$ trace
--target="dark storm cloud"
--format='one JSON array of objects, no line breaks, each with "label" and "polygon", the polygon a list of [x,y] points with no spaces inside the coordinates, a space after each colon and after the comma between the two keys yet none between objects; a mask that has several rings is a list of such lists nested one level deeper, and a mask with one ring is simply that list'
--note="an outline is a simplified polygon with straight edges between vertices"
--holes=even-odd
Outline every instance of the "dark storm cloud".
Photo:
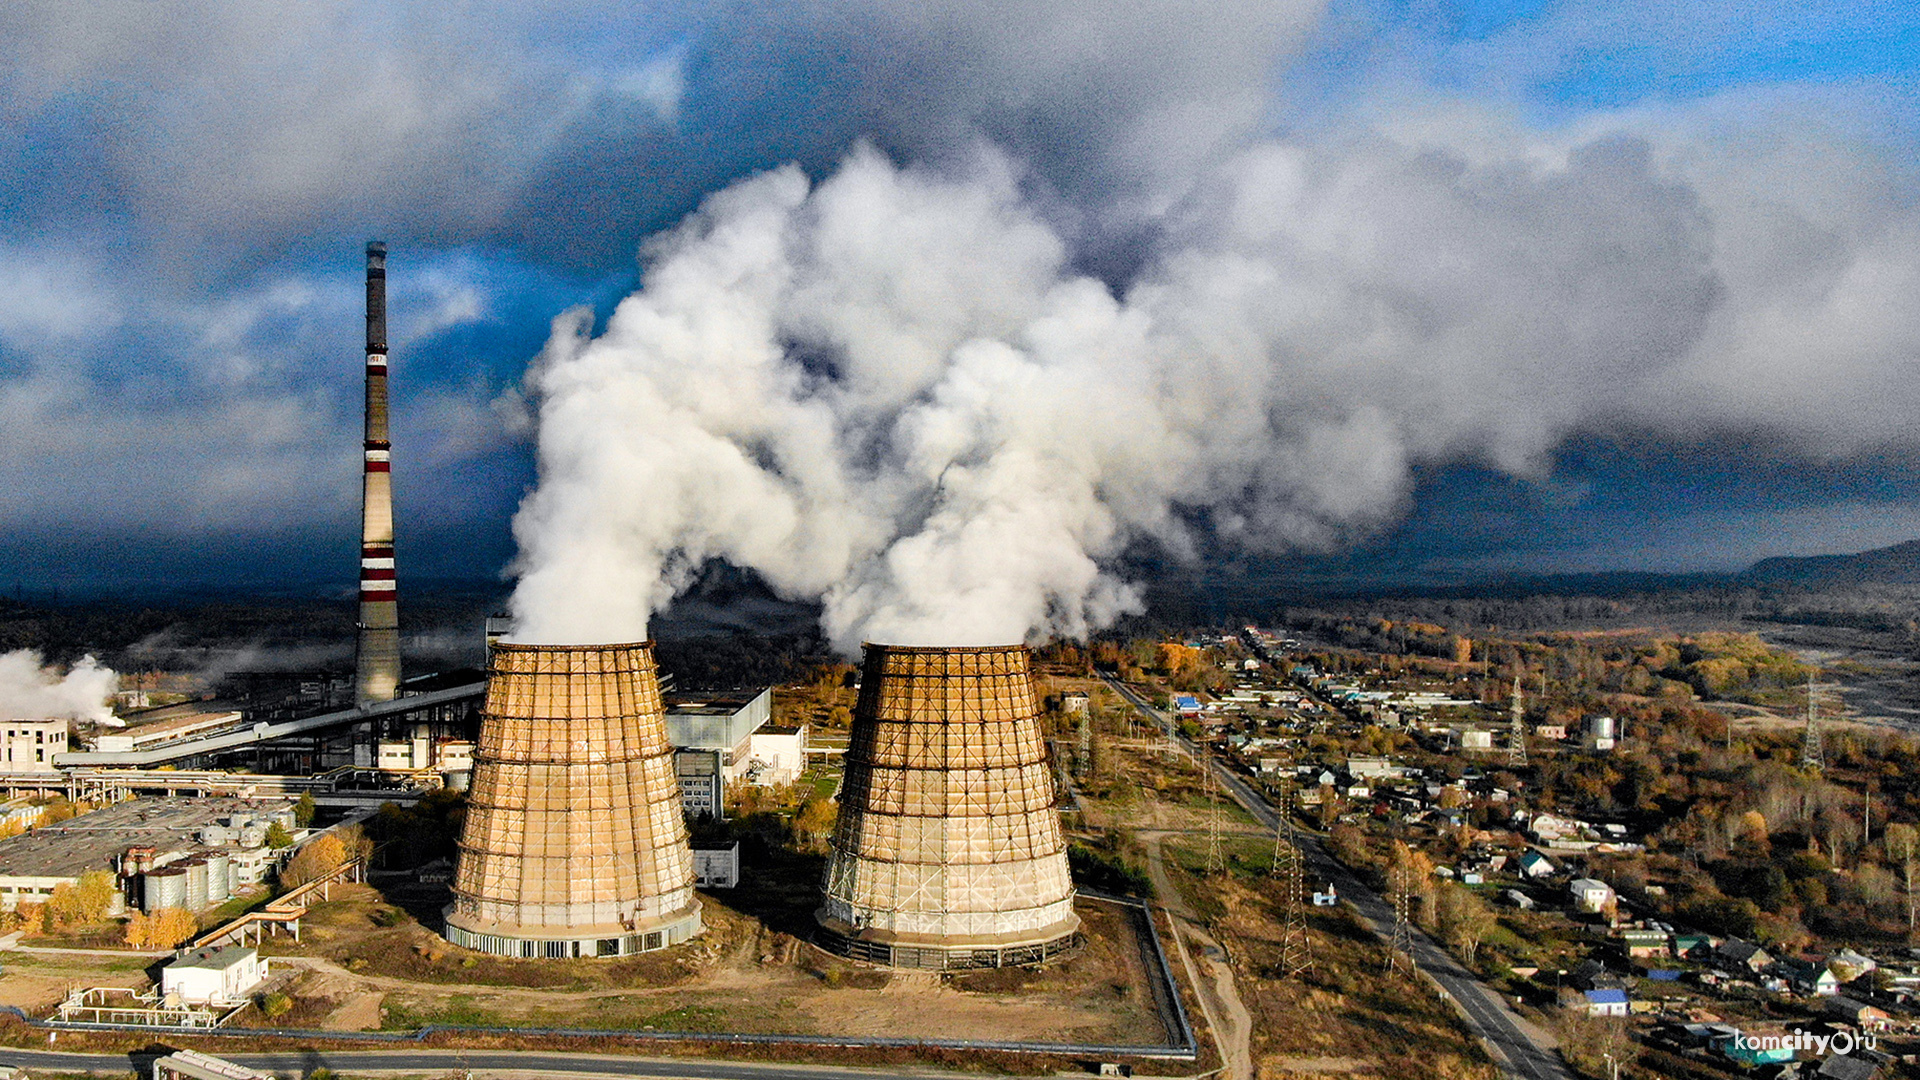
[{"label": "dark storm cloud", "polygon": [[[445,5],[20,2],[0,14],[0,320],[0,503],[13,537],[90,534],[87,563],[110,562],[113,546],[220,532],[272,543],[284,562],[308,543],[351,545],[358,401],[358,242],[379,234],[394,244],[396,478],[403,512],[442,563],[499,562],[506,515],[529,476],[514,386],[557,312],[584,301],[603,317],[633,284],[640,243],[737,178],[791,161],[822,178],[863,139],[890,159],[963,179],[983,154],[1004,160],[1021,210],[1057,237],[1067,269],[1093,268],[1129,302],[1157,287],[1187,301],[1162,317],[1223,351],[1252,347],[1277,375],[1272,417],[1303,448],[1264,463],[1249,498],[1223,501],[1217,523],[1252,546],[1341,543],[1391,523],[1420,470],[1462,460],[1534,479],[1549,477],[1568,433],[1619,430],[1672,440],[1725,431],[1830,463],[1909,443],[1920,333],[1909,310],[1919,241],[1904,136],[1873,143],[1874,92],[1852,83],[1819,97],[1767,89],[1789,78],[1740,60],[1745,77],[1676,105],[1621,87],[1563,101],[1548,126],[1515,118],[1505,100],[1576,81],[1556,49],[1592,59],[1641,34],[1684,39],[1687,5],[1642,5],[1628,16],[1474,16],[1469,40],[1357,4],[1285,3],[474,3]],[[1285,99],[1274,87],[1329,57],[1326,29],[1369,23],[1328,103]],[[1660,65],[1764,55],[1723,11],[1709,43],[1660,50]],[[1761,25],[1801,26],[1797,10],[1774,4]],[[1589,100],[1634,102],[1622,111],[1592,112]]]}]

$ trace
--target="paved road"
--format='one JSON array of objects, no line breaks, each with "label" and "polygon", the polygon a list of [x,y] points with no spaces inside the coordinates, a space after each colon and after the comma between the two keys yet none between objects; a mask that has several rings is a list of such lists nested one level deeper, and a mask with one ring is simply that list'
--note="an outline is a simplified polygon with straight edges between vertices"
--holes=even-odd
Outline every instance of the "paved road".
[{"label": "paved road", "polygon": [[[1416,926],[1411,932],[1413,960],[1457,1004],[1472,1029],[1507,1075],[1525,1080],[1576,1080],[1555,1050],[1533,1032],[1505,1001],[1459,964]],[[1327,852],[1318,836],[1299,830],[1301,850],[1311,870],[1334,885],[1338,893],[1352,905],[1377,935],[1387,940],[1395,917],[1391,906]],[[1279,824],[1278,812],[1245,780],[1221,763],[1213,763],[1218,780],[1248,812],[1270,830]],[[1138,710],[1168,731],[1173,731],[1173,721],[1124,684],[1104,675],[1105,682]],[[1180,744],[1191,754],[1195,750],[1183,737]]]},{"label": "paved road", "polygon": [[[351,1074],[380,1071],[442,1075],[470,1070],[481,1075],[551,1073],[585,1076],[666,1078],[670,1080],[867,1080],[899,1076],[959,1077],[947,1071],[893,1068],[874,1069],[786,1064],[765,1064],[539,1052],[406,1050],[402,1051],[311,1051],[288,1053],[219,1055],[228,1060],[282,1076],[304,1075],[320,1066]],[[138,1067],[144,1074],[153,1055],[72,1054],[0,1048],[0,1064],[72,1072],[125,1073]]]}]

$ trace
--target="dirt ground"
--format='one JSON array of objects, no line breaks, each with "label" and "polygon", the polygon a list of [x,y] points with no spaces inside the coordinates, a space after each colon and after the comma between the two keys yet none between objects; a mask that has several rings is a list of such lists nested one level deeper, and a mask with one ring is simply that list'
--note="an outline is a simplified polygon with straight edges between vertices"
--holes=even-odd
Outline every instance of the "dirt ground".
[{"label": "dirt ground", "polygon": [[0,954],[0,1005],[12,1005],[29,1012],[49,1010],[64,998],[69,987],[109,986],[143,989],[151,984],[147,969],[156,963],[155,958],[136,955],[113,956],[89,953],[37,952],[10,950]]},{"label": "dirt ground", "polygon": [[1160,1045],[1166,1040],[1142,968],[1131,922],[1119,907],[1090,899],[1079,904],[1089,943],[1081,953],[1041,971],[1012,970],[952,976],[885,972],[840,961],[729,907],[724,897],[703,895],[708,931],[693,943],[663,952],[619,961],[522,961],[485,957],[451,946],[411,918],[390,926],[397,910],[369,886],[336,890],[336,899],[310,912],[300,945],[269,939],[265,950],[307,970],[291,985],[295,1008],[274,1024],[334,1030],[409,1029],[426,1024],[629,1028],[647,1030],[993,1038],[1002,1040]]}]

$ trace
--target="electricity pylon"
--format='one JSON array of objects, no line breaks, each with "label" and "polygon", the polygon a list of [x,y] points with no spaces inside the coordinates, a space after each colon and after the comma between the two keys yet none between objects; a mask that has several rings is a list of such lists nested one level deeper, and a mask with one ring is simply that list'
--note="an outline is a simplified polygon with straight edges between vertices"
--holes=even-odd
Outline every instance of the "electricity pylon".
[{"label": "electricity pylon", "polygon": [[1203,786],[1207,807],[1207,842],[1205,872],[1210,876],[1225,872],[1225,862],[1220,836],[1218,807],[1214,787],[1214,775],[1212,767],[1210,746],[1203,740],[1200,745],[1199,762],[1203,776]]},{"label": "electricity pylon", "polygon": [[1824,769],[1823,739],[1819,728],[1813,677],[1810,672],[1807,687],[1806,721],[1799,766],[1804,770]]},{"label": "electricity pylon", "polygon": [[1282,929],[1280,968],[1284,976],[1296,976],[1312,969],[1313,961],[1304,908],[1304,866],[1295,836],[1292,816],[1294,781],[1290,775],[1283,788],[1275,834],[1275,843],[1271,873],[1279,882]]},{"label": "electricity pylon", "polygon": [[1524,767],[1527,763],[1527,753],[1526,740],[1523,722],[1523,708],[1521,695],[1520,678],[1516,675],[1513,683],[1509,738],[1508,767]]}]

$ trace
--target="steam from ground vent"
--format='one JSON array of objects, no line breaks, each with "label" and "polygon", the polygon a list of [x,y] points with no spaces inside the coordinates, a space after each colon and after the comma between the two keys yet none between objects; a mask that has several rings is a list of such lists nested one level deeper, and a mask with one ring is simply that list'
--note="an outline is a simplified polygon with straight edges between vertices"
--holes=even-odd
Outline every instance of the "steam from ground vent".
[{"label": "steam from ground vent", "polygon": [[89,656],[84,657],[63,674],[45,666],[39,652],[22,649],[0,654],[0,719],[72,719],[98,721],[113,719],[108,702],[118,688],[118,675]]},{"label": "steam from ground vent", "polygon": [[[538,408],[539,484],[517,514],[516,638],[556,644],[634,640],[709,557],[755,568],[784,595],[821,598],[833,643],[978,644],[1083,634],[1141,606],[1139,590],[1105,569],[1128,542],[1145,537],[1179,554],[1197,529],[1252,550],[1327,550],[1382,526],[1402,509],[1414,464],[1470,459],[1522,476],[1545,476],[1554,447],[1576,427],[1792,432],[1812,454],[1841,454],[1900,435],[1919,393],[1909,356],[1920,318],[1886,299],[1917,277],[1912,208],[1877,206],[1801,170],[1805,146],[1691,175],[1695,147],[1621,132],[1550,141],[1489,121],[1392,136],[1374,131],[1330,146],[1256,144],[1194,181],[1153,228],[1137,273],[1117,289],[1073,270],[1068,239],[1021,194],[1014,165],[986,150],[960,174],[901,168],[863,149],[816,186],[792,167],[737,182],[647,249],[644,287],[619,305],[597,338],[589,311],[564,314],[525,383]],[[1774,379],[1823,369],[1827,389],[1782,397]],[[1826,362],[1838,342],[1818,329],[1844,330],[1847,363]]]}]

